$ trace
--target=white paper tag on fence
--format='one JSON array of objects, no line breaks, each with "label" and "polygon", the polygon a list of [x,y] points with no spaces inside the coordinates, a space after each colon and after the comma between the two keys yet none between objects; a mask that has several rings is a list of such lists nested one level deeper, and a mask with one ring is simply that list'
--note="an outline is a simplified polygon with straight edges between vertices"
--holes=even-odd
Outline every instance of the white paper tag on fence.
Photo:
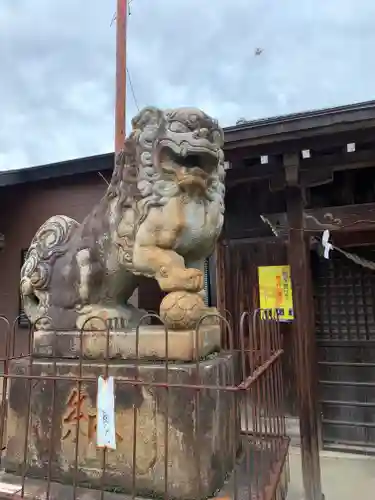
[{"label": "white paper tag on fence", "polygon": [[105,380],[101,375],[98,379],[97,400],[97,446],[103,448],[116,449],[116,439],[115,418],[114,383],[113,377],[109,377]]},{"label": "white paper tag on fence", "polygon": [[323,233],[322,238],[322,244],[324,251],[324,258],[329,259],[329,254],[330,252],[333,248],[332,244],[329,241],[330,234],[329,230],[325,230]]}]

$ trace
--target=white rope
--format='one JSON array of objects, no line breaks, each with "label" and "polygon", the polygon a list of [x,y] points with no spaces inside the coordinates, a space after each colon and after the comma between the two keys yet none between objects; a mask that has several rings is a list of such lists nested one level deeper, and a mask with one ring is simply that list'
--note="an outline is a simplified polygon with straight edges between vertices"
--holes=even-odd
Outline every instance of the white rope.
[{"label": "white rope", "polygon": [[[321,245],[324,249],[325,254],[325,258],[329,258],[329,251],[334,250],[338,252],[356,264],[375,272],[375,262],[369,260],[361,257],[358,255],[344,250],[336,246],[329,242],[329,231],[324,231],[323,235],[321,239],[314,237],[311,239],[315,242]],[[279,237],[280,235],[276,227],[265,217],[262,214],[261,217],[262,221],[268,225],[272,231],[275,236]]]},{"label": "white rope", "polygon": [[[356,264],[369,269],[373,271],[375,271],[375,262],[369,260],[359,256],[359,255],[349,252],[346,251],[329,243],[330,246],[332,250],[334,250],[338,252]],[[317,238],[313,239],[321,244],[323,244],[323,242]]]}]

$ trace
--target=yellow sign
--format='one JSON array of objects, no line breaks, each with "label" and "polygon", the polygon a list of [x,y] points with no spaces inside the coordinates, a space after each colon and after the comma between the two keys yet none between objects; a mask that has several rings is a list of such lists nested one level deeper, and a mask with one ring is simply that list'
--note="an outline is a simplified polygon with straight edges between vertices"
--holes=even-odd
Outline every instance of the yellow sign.
[{"label": "yellow sign", "polygon": [[291,285],[290,268],[289,264],[284,266],[266,266],[258,267],[259,290],[260,300],[260,308],[264,310],[268,310],[274,313],[278,313],[280,321],[290,321],[294,319],[293,308],[292,290]]}]

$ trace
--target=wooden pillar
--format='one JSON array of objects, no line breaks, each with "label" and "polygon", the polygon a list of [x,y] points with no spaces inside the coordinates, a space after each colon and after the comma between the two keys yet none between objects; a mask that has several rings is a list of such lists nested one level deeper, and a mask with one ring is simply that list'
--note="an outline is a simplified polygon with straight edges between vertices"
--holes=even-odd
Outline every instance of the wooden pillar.
[{"label": "wooden pillar", "polygon": [[291,266],[291,272],[294,308],[293,335],[295,373],[297,382],[297,390],[300,426],[302,471],[305,494],[305,500],[322,500],[321,476],[319,450],[319,437],[317,403],[317,369],[315,351],[315,330],[313,322],[313,302],[311,284],[311,275],[308,256],[309,248],[303,230],[303,212],[304,206],[302,189],[298,185],[298,177],[299,155],[289,155],[283,158],[287,183],[286,195],[289,229],[289,262]]},{"label": "wooden pillar", "polygon": [[[228,267],[229,263],[227,259],[227,248],[226,244],[223,240],[219,240],[216,245],[215,253],[216,261],[216,306],[219,313],[231,323],[230,318],[228,316],[228,312],[232,313],[228,301],[230,290],[228,280]],[[222,340],[222,346],[229,346],[229,332],[225,329],[224,337]],[[232,328],[235,326],[231,324]]]},{"label": "wooden pillar", "polygon": [[216,245],[215,253],[216,267],[216,305],[219,312],[221,314],[225,317],[227,308],[226,283],[226,248],[223,240],[219,240]]}]

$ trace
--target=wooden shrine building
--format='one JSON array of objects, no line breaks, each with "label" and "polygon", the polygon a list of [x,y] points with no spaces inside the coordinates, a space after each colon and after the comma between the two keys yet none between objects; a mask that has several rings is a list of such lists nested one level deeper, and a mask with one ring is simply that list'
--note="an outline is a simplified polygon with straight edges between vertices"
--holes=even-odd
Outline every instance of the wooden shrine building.
[{"label": "wooden shrine building", "polygon": [[[286,413],[299,418],[304,482],[308,500],[321,500],[319,451],[322,447],[358,451],[375,451],[375,101],[348,106],[242,123],[225,129],[225,152],[227,163],[225,226],[214,257],[209,264],[209,297],[224,314],[230,314],[234,322],[234,332],[238,332],[238,320],[242,312],[259,308],[258,266],[291,265],[294,321],[282,323],[285,358],[284,376],[287,392]],[[22,255],[38,227],[51,215],[64,213],[80,221],[103,194],[113,166],[113,153],[51,165],[0,173],[0,182],[2,217],[0,221],[0,263],[4,275],[0,289],[2,313],[12,319],[20,313],[18,282]],[[157,310],[162,295],[155,282],[145,283],[139,290],[138,303],[144,309]],[[28,344],[27,333],[20,324],[17,336],[18,350],[24,351]],[[326,259],[323,254],[322,237],[325,230],[329,231],[329,240],[334,246]]]},{"label": "wooden shrine building", "polygon": [[[312,499],[319,498],[320,486],[319,451],[320,447],[361,451],[375,451],[375,101],[353,105],[243,123],[225,129],[225,153],[228,164],[225,226],[216,253],[217,304],[222,312],[228,312],[236,323],[242,311],[259,308],[258,266],[290,265],[295,320],[282,324],[286,364],[284,377],[288,386],[287,413],[299,416],[305,488]],[[322,235],[327,228],[333,247],[327,260],[323,254]]]}]

